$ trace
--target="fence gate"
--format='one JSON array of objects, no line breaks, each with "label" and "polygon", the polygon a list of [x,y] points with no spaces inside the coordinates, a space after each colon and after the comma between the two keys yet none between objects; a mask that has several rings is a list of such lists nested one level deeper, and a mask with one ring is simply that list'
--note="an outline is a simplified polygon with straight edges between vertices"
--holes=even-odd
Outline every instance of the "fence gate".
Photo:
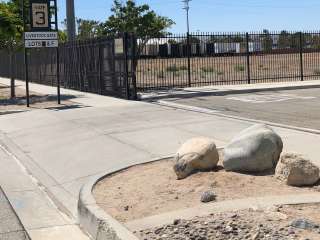
[{"label": "fence gate", "polygon": [[134,70],[135,62],[135,49],[136,41],[134,36],[130,34],[123,34],[121,37],[115,38],[111,40],[106,40],[102,42],[101,47],[99,51],[101,67],[100,66],[101,81],[101,90],[102,90],[101,94],[106,95],[110,95],[128,99],[136,99],[136,85],[135,68]]}]

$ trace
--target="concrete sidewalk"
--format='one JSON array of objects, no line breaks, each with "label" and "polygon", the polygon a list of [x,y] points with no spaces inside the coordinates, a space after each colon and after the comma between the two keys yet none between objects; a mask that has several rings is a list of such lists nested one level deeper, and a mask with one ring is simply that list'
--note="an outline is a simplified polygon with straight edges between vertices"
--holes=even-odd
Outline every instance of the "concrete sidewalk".
[{"label": "concrete sidewalk", "polygon": [[[174,154],[176,150],[183,142],[192,137],[199,136],[213,137],[219,147],[223,146],[238,132],[252,125],[250,122],[172,108],[141,102],[128,101],[63,89],[62,93],[77,95],[77,99],[72,100],[82,105],[82,108],[61,110],[32,109],[27,112],[5,115],[0,118],[1,145],[8,149],[32,175],[39,182],[62,213],[66,214],[72,219],[77,219],[77,201],[80,188],[87,180],[104,172],[110,172],[134,164],[144,162]],[[320,166],[320,154],[318,147],[320,140],[320,135],[276,127],[275,129],[283,138],[286,151],[291,151],[304,153],[310,156],[314,162]],[[0,174],[1,178],[1,184],[20,184],[18,179],[12,178],[12,173],[3,170]],[[29,88],[33,91],[45,94],[55,94],[55,88],[31,84]],[[0,78],[0,83],[7,84],[8,80]],[[5,164],[2,159],[0,158],[1,164]]]},{"label": "concrete sidewalk", "polygon": [[0,189],[0,239],[5,240],[29,240],[29,238],[27,234],[11,206],[8,200],[3,192],[1,188]]},{"label": "concrete sidewalk", "polygon": [[[9,211],[3,220],[3,213],[8,212],[9,208],[8,203],[1,201],[0,217],[3,221],[0,221],[0,231],[1,229],[0,239],[16,240],[25,239],[29,239],[25,233],[25,229],[32,240],[53,240],[57,239],[62,240],[88,240],[87,236],[81,231],[75,219],[66,216],[52,200],[45,188],[33,175],[34,174],[24,167],[22,162],[8,151],[6,147],[2,144],[2,135],[0,135],[0,162],[2,167],[0,169],[0,182],[1,186],[12,206],[19,218],[19,220],[16,218],[14,213]],[[0,200],[5,200],[4,196],[0,194]],[[5,235],[4,228],[7,228],[8,231]],[[24,228],[20,225],[20,221],[22,223]],[[3,209],[3,204],[6,205]]]}]

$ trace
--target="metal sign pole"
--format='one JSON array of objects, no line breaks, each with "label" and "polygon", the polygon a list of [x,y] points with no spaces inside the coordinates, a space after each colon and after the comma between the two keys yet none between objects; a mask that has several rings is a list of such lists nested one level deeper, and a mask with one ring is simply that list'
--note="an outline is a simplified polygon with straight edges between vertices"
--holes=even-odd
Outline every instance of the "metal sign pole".
[{"label": "metal sign pole", "polygon": [[28,67],[28,61],[27,50],[25,47],[24,52],[24,57],[25,69],[25,73],[26,89],[26,93],[27,107],[30,107],[29,89],[29,82]]},{"label": "metal sign pole", "polygon": [[[56,68],[57,88],[57,98],[58,104],[61,104],[61,100],[60,85],[60,78],[59,74],[60,72],[60,68],[59,63],[60,65],[59,56],[59,48],[57,45],[56,50]],[[55,31],[59,32],[58,31],[58,24],[57,7],[57,0],[54,0],[54,4],[55,20]]]},{"label": "metal sign pole", "polygon": [[[61,103],[60,90],[59,65],[58,32],[57,9],[57,0],[29,0],[28,3],[29,15],[28,17],[25,4],[25,0],[22,0],[24,29],[24,50],[25,72],[27,104],[29,108],[29,90],[28,59],[28,48],[56,48],[56,72],[57,82],[57,99],[59,105]],[[28,32],[25,30],[29,30]]]},{"label": "metal sign pole", "polygon": [[[24,55],[25,73],[26,91],[26,95],[27,107],[30,107],[29,90],[29,84],[28,67],[28,62],[27,49],[24,45]],[[25,2],[26,1],[22,0],[22,4],[23,20],[23,24],[24,32],[26,31],[26,27],[25,10]]]}]

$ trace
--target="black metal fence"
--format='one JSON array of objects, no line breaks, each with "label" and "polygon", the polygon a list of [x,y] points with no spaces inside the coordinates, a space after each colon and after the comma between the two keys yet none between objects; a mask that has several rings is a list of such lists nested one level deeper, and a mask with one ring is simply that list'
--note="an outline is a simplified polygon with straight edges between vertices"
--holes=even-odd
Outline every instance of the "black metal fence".
[{"label": "black metal fence", "polygon": [[[320,77],[320,33],[314,32],[266,32],[260,33],[221,33],[217,34],[205,33],[174,35],[163,37],[150,38],[146,41],[137,38],[131,34],[125,34],[117,39],[111,38],[92,39],[61,44],[59,48],[60,76],[62,86],[67,88],[124,98],[136,98],[136,91],[144,91],[210,85],[222,85],[287,81],[297,81],[307,79],[316,79]],[[56,85],[56,49],[38,49],[29,51],[28,56],[30,80],[38,83]],[[23,53],[19,53],[14,56],[14,68],[15,78],[24,79]],[[10,77],[9,60],[7,53],[0,51],[0,76]],[[118,39],[123,41],[119,45]],[[123,46],[119,54],[119,47]]]},{"label": "black metal fence", "polygon": [[[135,89],[136,81],[133,68],[133,64],[135,53],[135,39],[133,35],[125,34],[117,38],[109,38],[93,39],[82,41],[68,42],[59,46],[59,75],[62,87],[88,92],[97,93],[103,95],[113,96],[122,98],[135,99],[136,95]],[[56,86],[57,72],[57,53],[56,49],[44,48],[42,49],[32,49],[28,50],[28,68],[29,78],[31,82],[49,85]],[[24,80],[24,54],[19,52],[14,57],[14,72],[15,78]],[[0,54],[0,76],[6,77],[10,78],[10,63],[8,53],[2,51]],[[119,42],[117,47],[116,44],[117,40]]]},{"label": "black metal fence", "polygon": [[139,56],[138,65],[136,70],[138,91],[143,91],[181,87],[191,87],[207,85],[220,85],[273,82],[286,81],[295,81],[320,77],[320,33],[312,32],[285,32],[271,33],[266,31],[262,33],[221,33],[217,34],[207,33],[199,33],[187,35],[174,35],[158,38],[152,38],[146,43],[138,40],[138,45],[142,50]]}]

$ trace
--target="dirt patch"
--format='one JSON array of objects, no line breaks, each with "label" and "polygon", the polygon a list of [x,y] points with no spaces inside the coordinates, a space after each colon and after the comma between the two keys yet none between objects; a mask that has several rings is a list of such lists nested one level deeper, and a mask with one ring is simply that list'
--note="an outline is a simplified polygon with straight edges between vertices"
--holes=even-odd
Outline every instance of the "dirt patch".
[{"label": "dirt patch", "polygon": [[15,88],[16,97],[12,99],[10,97],[10,86],[0,84],[0,115],[8,114],[13,113],[30,110],[35,108],[38,109],[52,109],[56,108],[58,109],[62,107],[75,107],[78,105],[70,100],[77,96],[69,95],[61,95],[62,104],[58,106],[57,99],[57,95],[46,95],[33,92],[29,92],[31,109],[26,107],[26,91],[18,87]]},{"label": "dirt patch", "polygon": [[211,190],[217,195],[216,201],[220,201],[245,198],[250,197],[309,193],[313,191],[317,191],[317,188],[298,188],[288,186],[278,180],[272,175],[256,176],[224,171],[220,165],[215,171],[209,172],[201,172],[194,174],[187,178],[182,180],[177,180],[173,168],[173,160],[163,160],[157,162],[136,166],[110,176],[99,182],[94,188],[93,193],[98,205],[118,220],[124,222],[179,209],[183,209],[195,206],[201,204],[200,199],[203,192]]},{"label": "dirt patch", "polygon": [[151,239],[172,240],[198,239],[205,240],[230,240],[228,239],[239,240],[247,239],[254,240],[287,240],[291,239],[308,240],[315,240],[320,239],[320,227],[319,229],[320,218],[319,211],[320,205],[316,204],[310,205],[298,205],[292,206],[284,205],[265,210],[252,210],[252,209],[240,211],[217,214],[212,214],[208,216],[195,218],[191,220],[183,220],[177,219],[171,224],[151,229],[144,230],[135,233],[140,239],[147,240]]}]

